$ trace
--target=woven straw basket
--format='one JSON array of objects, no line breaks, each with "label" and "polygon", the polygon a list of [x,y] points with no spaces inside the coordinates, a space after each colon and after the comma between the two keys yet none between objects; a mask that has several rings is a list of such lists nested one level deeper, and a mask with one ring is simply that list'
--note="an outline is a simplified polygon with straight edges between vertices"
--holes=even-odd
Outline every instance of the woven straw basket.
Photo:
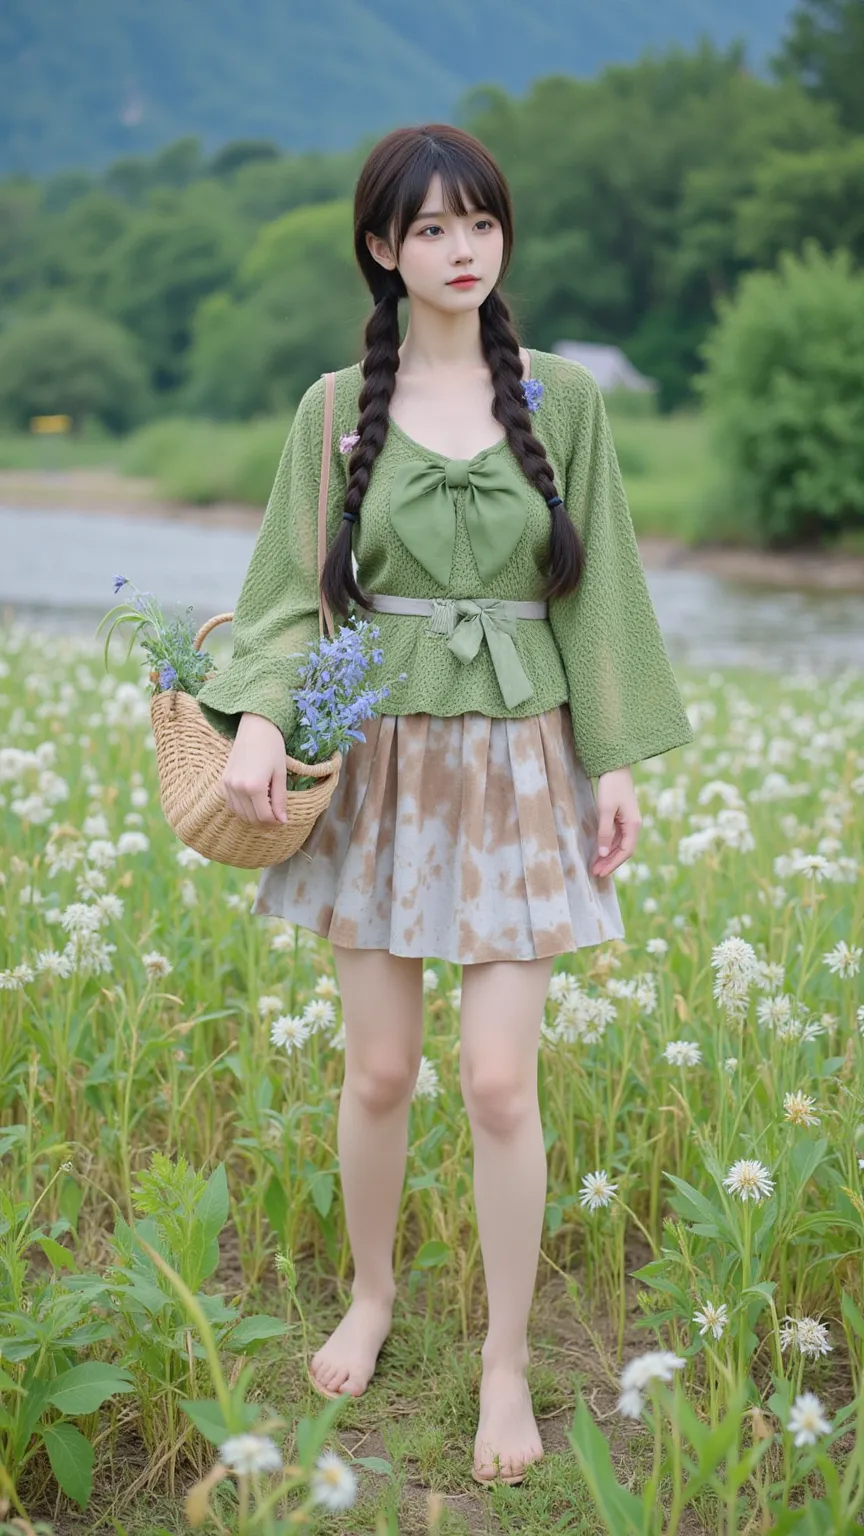
[{"label": "woven straw basket", "polygon": [[[183,842],[211,860],[239,868],[262,868],[288,859],[302,847],[319,815],[327,808],[338,782],[342,759],[340,751],[324,762],[305,764],[286,754],[286,770],[320,780],[311,788],[288,791],[286,799],[287,822],[270,826],[247,822],[230,811],[219,788],[233,743],[210,725],[193,696],[173,689],[153,694],[150,707],[162,808],[168,823]],[[198,632],[193,643],[197,650],[213,627],[232,618],[228,612],[210,619]]]},{"label": "woven straw basket", "polygon": [[[167,821],[181,840],[207,858],[236,868],[259,869],[284,861],[302,848],[320,814],[327,808],[338,783],[343,756],[338,750],[325,762],[306,764],[285,754],[286,771],[320,780],[313,787],[286,793],[286,823],[268,824],[250,823],[232,813],[222,796],[221,781],[234,742],[212,727],[193,696],[174,689],[154,693],[150,706],[162,808]],[[328,372],[325,377],[325,403],[318,519],[318,561],[319,579],[326,543],[326,514],[334,397],[334,375]],[[196,651],[213,628],[234,618],[232,613],[222,613],[206,621],[192,641]],[[323,595],[319,592],[319,631],[323,637],[325,620],[332,636],[334,629],[332,616]]]}]

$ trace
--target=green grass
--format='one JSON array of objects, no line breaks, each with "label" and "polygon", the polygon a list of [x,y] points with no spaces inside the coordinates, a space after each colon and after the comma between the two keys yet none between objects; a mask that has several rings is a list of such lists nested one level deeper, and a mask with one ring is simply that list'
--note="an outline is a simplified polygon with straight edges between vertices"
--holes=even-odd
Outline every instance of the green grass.
[{"label": "green grass", "polygon": [[[485,1294],[472,1193],[472,1143],[459,1088],[459,966],[427,960],[424,1050],[438,1089],[412,1102],[408,1167],[395,1252],[399,1296],[393,1330],[366,1398],[342,1406],[326,1442],[358,1471],[359,1495],[347,1526],[315,1516],[304,1528],[409,1535],[429,1531],[430,1492],[444,1501],[438,1532],[615,1535],[588,1488],[572,1438],[581,1401],[609,1440],[618,1481],[668,1512],[687,1480],[657,1471],[650,1429],[615,1412],[620,1365],[646,1349],[670,1349],[687,1359],[682,1392],[706,1425],[720,1423],[738,1385],[748,1382],[774,1437],[745,1495],[756,1522],[824,1490],[783,1431],[782,1393],[816,1392],[832,1420],[857,1398],[861,1420],[830,1451],[843,1474],[864,1448],[864,1032],[860,966],[835,973],[823,957],[864,930],[864,679],[805,682],[720,670],[680,677],[697,734],[693,745],[634,770],[643,823],[635,856],[616,873],[627,938],[557,959],[539,1054],[539,1097],[548,1150],[547,1204],[531,1329],[533,1398],[547,1455],[521,1488],[478,1489],[470,1477]],[[175,1221],[157,1228],[180,1266],[193,1249],[176,1238],[177,1196],[153,1191],[155,1150],[206,1175],[224,1164],[230,1213],[205,1293],[286,1320],[286,1336],[253,1355],[248,1400],[280,1415],[285,1461],[297,1460],[301,1418],[318,1422],[326,1407],[305,1380],[304,1363],[340,1318],[352,1273],[339,1186],[337,1115],[343,1069],[342,1006],[326,939],[249,913],[254,874],[190,860],[161,817],[146,697],[135,657],[104,679],[99,643],[0,630],[0,842],[3,846],[0,993],[0,1408],[14,1419],[21,1406],[13,1387],[53,1358],[77,1284],[109,1283],[124,1241],[122,1226],[155,1205]],[[181,1401],[215,1396],[207,1357],[188,1360],[197,1324],[159,1333],[125,1290],[101,1291],[79,1322],[98,1331],[67,1349],[64,1366],[99,1358],[131,1369],[136,1390],[75,1421],[96,1450],[93,1496],[84,1512],[60,1495],[44,1451],[13,1447],[0,1420],[0,1456],[30,1516],[56,1520],[56,1536],[155,1536],[184,1530],[183,1497],[214,1460],[214,1445],[190,1432]],[[37,967],[37,956],[69,942],[58,914],[105,899],[102,963],[61,976]],[[739,1023],[714,996],[716,946],[740,937],[766,966]],[[676,1536],[726,1536],[746,1523],[706,1487],[675,1527]],[[778,1324],[787,1313],[825,1322],[832,1352],[814,1361],[779,1346]],[[724,1190],[721,1177],[738,1158],[760,1159],[775,1180],[771,1198],[748,1206]],[[275,1007],[319,1022],[305,1046],[288,1054],[269,1039]],[[231,1479],[216,1487],[204,1536],[241,1532]],[[611,1204],[592,1213],[577,1198],[585,1174],[602,1167],[618,1185]],[[692,1312],[712,1297],[728,1304],[729,1326],[720,1341],[701,1339]],[[787,1093],[808,1094],[818,1124],[795,1124],[784,1108]],[[760,1017],[757,1009],[785,995],[792,1031]],[[696,1065],[671,1065],[664,1048],[681,1040],[699,1047]],[[296,1300],[275,1267],[279,1251],[297,1266]],[[12,1347],[41,1318],[40,1355]],[[567,1023],[556,988],[576,984],[577,1004]],[[586,997],[608,1009],[598,1030],[583,1009]],[[816,875],[797,867],[795,850],[824,860]],[[141,957],[156,952],[170,969],[149,975]],[[138,850],[118,844],[128,832],[144,834]],[[73,850],[69,868],[55,864],[60,847]],[[735,1432],[749,1445],[750,1417]]]},{"label": "green grass", "polygon": [[716,479],[705,420],[695,413],[642,419],[615,414],[614,406],[611,413],[613,435],[637,535],[682,539],[686,543],[693,542],[701,533],[705,523],[707,498]]}]

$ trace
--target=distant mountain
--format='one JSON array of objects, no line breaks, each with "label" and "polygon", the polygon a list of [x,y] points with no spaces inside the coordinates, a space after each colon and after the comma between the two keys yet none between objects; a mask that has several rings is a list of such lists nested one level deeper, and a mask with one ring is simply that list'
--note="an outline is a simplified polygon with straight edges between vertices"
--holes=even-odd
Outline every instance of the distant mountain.
[{"label": "distant mountain", "polygon": [[97,172],[120,155],[148,154],[183,135],[198,135],[208,153],[236,138],[270,139],[288,150],[348,150],[362,138],[404,123],[452,119],[459,96],[473,85],[494,83],[521,95],[536,77],[557,73],[589,77],[609,63],[632,63],[646,48],[660,51],[675,43],[689,50],[703,35],[722,46],[739,37],[746,43],[748,66],[760,73],[784,30],[791,0],[565,0],[356,0],[145,0],[4,0],[0,12],[0,174],[19,172],[38,176],[74,166]]}]

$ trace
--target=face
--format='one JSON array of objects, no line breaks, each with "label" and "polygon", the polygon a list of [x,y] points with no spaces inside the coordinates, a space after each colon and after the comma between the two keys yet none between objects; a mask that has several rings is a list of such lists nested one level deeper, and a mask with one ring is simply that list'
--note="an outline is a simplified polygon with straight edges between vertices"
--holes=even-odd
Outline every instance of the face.
[{"label": "face", "polygon": [[[418,214],[409,227],[397,262],[387,242],[367,233],[367,245],[377,260],[390,271],[398,267],[410,299],[452,314],[477,309],[496,285],[503,260],[503,231],[499,220],[485,210],[475,209],[463,215],[445,212],[441,177],[437,173],[432,179]],[[474,282],[454,285],[453,280],[470,275],[475,278]]]}]

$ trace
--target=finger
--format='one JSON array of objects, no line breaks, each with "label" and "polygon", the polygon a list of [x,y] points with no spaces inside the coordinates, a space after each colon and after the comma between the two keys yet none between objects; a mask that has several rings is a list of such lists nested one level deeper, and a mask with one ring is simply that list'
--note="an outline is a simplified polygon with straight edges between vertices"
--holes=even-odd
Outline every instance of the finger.
[{"label": "finger", "polygon": [[287,822],[287,783],[285,769],[279,769],[274,772],[270,785],[270,803],[276,820],[283,823]]},{"label": "finger", "polygon": [[641,822],[624,822],[622,826],[618,845],[613,845],[608,856],[604,858],[598,858],[591,872],[603,876],[611,873],[630,858],[635,849]]},{"label": "finger", "polygon": [[269,794],[269,788],[266,787],[255,791],[251,794],[252,819],[263,824],[276,824],[277,818],[271,805]]},{"label": "finger", "polygon": [[600,813],[597,836],[597,852],[602,857],[607,856],[611,851],[615,834],[615,808],[603,809]]}]

